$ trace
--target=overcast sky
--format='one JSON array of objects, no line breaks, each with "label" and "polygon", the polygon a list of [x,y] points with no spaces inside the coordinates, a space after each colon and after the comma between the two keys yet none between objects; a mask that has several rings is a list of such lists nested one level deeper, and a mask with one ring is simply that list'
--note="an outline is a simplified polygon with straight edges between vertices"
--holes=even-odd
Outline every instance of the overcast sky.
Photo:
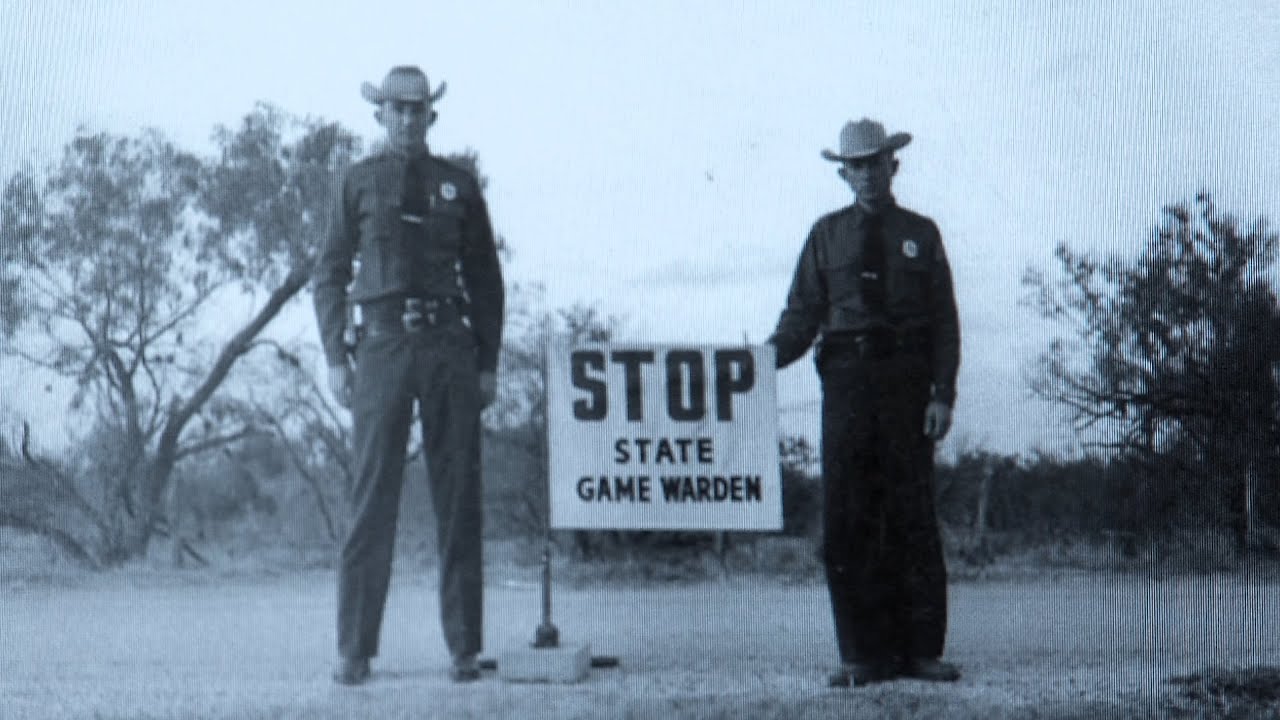
[{"label": "overcast sky", "polygon": [[[953,265],[964,340],[956,428],[949,442],[1010,451],[1069,448],[1071,432],[1028,397],[1021,368],[1048,342],[1047,328],[1018,303],[1024,269],[1048,264],[1055,242],[1107,252],[1131,252],[1143,241],[1163,206],[1209,188],[1225,208],[1246,218],[1280,213],[1280,10],[1275,2],[873,3],[687,2],[271,2],[9,2],[0,4],[0,171],[47,164],[80,125],[125,133],[154,126],[187,148],[207,152],[213,126],[235,123],[260,99],[293,113],[336,120],[372,141],[380,132],[358,88],[400,62],[418,65],[449,88],[428,141],[440,153],[474,147],[490,180],[488,196],[493,222],[513,247],[508,280],[544,283],[553,306],[585,301],[625,318],[626,338],[667,342],[759,342],[774,327],[804,236],[815,218],[852,200],[819,150],[834,146],[842,123],[868,115],[916,138],[903,151],[895,190],[900,203],[936,219]],[[778,377],[784,426],[816,436],[818,386],[808,357]],[[308,303],[300,302],[285,321],[302,337],[316,338]],[[0,390],[23,405],[24,377],[9,373]]]}]

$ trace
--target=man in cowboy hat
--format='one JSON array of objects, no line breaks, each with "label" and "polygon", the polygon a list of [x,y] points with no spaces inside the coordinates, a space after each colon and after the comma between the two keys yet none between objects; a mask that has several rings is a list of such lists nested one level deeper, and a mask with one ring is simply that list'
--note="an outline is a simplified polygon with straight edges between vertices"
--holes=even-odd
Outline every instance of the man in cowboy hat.
[{"label": "man in cowboy hat", "polygon": [[[401,486],[413,403],[417,402],[437,524],[442,627],[453,661],[451,676],[457,682],[477,679],[482,637],[482,520],[480,463],[480,411],[493,400],[504,303],[503,283],[486,205],[476,179],[464,169],[429,153],[425,138],[445,85],[432,92],[426,76],[417,67],[393,67],[378,88],[365,82],[361,94],[378,108],[374,114],[387,133],[384,147],[346,172],[314,275],[314,301],[332,393],[353,412],[355,477],[350,497],[350,524],[340,552],[338,579],[338,643],[341,661],[334,677],[341,684],[360,684],[370,677],[369,659],[377,654],[381,621],[389,584]],[[345,340],[349,302],[359,308],[361,335],[353,353]]]},{"label": "man in cowboy hat", "polygon": [[911,142],[909,133],[887,134],[880,123],[864,119],[843,126],[839,152],[823,151],[823,158],[840,163],[838,173],[855,193],[856,202],[817,220],[805,242],[786,302],[773,336],[779,368],[794,362],[820,337],[815,358],[823,389],[824,559],[842,667],[830,679],[834,686],[861,685],[902,676],[941,681],[958,679],[958,668],[941,660],[946,626],[946,575],[934,506],[932,474],[934,446],[949,430],[959,358],[959,330],[950,270],[937,226],[928,218],[898,206],[890,190],[898,165],[895,152]]}]

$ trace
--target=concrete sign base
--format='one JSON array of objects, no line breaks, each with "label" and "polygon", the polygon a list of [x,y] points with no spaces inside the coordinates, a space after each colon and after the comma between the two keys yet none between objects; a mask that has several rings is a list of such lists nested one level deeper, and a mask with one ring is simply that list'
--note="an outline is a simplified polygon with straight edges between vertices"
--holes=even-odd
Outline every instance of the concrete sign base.
[{"label": "concrete sign base", "polygon": [[570,645],[550,648],[538,648],[526,647],[504,652],[497,660],[498,675],[501,679],[512,682],[576,683],[586,678],[591,662],[590,645]]}]

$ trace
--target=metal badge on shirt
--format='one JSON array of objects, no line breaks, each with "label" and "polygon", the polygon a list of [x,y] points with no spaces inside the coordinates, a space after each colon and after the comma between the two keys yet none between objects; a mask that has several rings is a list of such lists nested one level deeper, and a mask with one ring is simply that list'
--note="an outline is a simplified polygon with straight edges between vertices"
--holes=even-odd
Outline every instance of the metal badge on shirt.
[{"label": "metal badge on shirt", "polygon": [[[446,202],[450,202],[458,198],[457,188],[452,182],[444,181],[439,185],[439,197]],[[424,222],[424,218],[420,215],[405,212],[401,216],[402,220],[410,223],[419,225]],[[434,211],[437,205],[437,198],[436,194],[432,193],[427,196],[429,210]]]},{"label": "metal badge on shirt", "polygon": [[919,248],[916,242],[912,239],[905,239],[902,243],[901,249],[904,256],[911,259],[917,258],[919,254]]}]

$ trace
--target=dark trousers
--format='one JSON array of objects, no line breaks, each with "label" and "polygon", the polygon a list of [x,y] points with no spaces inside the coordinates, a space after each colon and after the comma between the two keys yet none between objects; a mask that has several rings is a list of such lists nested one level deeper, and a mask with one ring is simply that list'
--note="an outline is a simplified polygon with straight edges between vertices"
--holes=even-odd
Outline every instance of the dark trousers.
[{"label": "dark trousers", "polygon": [[936,658],[942,654],[946,627],[946,573],[934,506],[933,473],[933,443],[923,434],[924,414],[930,395],[929,366],[924,356],[898,353],[888,357],[864,357],[854,350],[823,349],[818,363],[823,390],[824,559],[841,662],[879,663],[908,658]]},{"label": "dark trousers", "polygon": [[358,350],[353,404],[355,480],[350,497],[350,524],[340,554],[338,581],[338,646],[343,657],[372,657],[378,653],[380,628],[389,584],[413,400],[418,402],[430,486],[437,523],[441,620],[448,649],[454,657],[479,653],[482,648],[482,493],[479,452],[479,402],[474,340],[470,329],[457,320],[415,332],[374,335],[363,339]]}]

